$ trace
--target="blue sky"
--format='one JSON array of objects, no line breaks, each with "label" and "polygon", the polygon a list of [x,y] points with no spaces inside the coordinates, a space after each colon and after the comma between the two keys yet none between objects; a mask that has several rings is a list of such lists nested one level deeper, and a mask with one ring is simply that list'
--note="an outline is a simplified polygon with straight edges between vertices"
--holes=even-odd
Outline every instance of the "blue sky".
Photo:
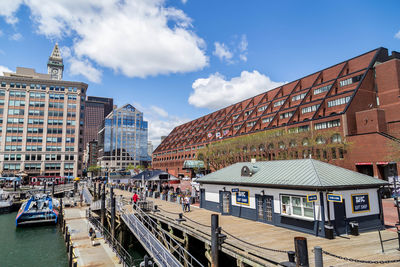
[{"label": "blue sky", "polygon": [[156,146],[161,135],[167,135],[175,126],[220,108],[270,89],[381,46],[400,52],[400,3],[396,1],[278,1],[254,0],[250,1],[172,0],[60,0],[56,1],[36,0],[0,0],[0,71],[15,71],[16,66],[31,67],[40,72],[47,72],[46,62],[56,41],[62,49],[65,67],[64,79],[89,83],[88,94],[114,98],[116,105],[131,103],[145,113],[145,118],[149,120],[149,137]]}]

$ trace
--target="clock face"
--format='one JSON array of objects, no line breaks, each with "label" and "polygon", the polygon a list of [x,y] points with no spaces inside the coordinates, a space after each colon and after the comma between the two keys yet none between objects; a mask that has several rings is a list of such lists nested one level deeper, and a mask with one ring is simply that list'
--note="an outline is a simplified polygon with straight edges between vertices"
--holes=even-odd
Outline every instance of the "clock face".
[{"label": "clock face", "polygon": [[58,69],[52,69],[52,74],[57,74],[58,73]]}]

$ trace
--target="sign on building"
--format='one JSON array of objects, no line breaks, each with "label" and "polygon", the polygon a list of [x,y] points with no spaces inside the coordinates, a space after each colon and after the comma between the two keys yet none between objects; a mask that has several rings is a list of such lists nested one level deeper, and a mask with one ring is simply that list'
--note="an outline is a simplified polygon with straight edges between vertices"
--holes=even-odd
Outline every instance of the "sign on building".
[{"label": "sign on building", "polygon": [[317,194],[310,194],[308,195],[307,196],[307,202],[315,202],[319,199],[318,198]]},{"label": "sign on building", "polygon": [[343,196],[338,194],[327,194],[327,200],[331,202],[341,202],[339,203],[343,202]]},{"label": "sign on building", "polygon": [[364,193],[360,194],[353,194],[351,195],[352,205],[352,209],[353,213],[363,212],[367,212],[371,210],[370,209],[369,197],[368,193]]},{"label": "sign on building", "polygon": [[234,192],[239,192],[239,188],[232,188],[231,191]]},{"label": "sign on building", "polygon": [[236,203],[239,204],[249,205],[249,191],[247,190],[238,190],[240,191],[236,192]]}]

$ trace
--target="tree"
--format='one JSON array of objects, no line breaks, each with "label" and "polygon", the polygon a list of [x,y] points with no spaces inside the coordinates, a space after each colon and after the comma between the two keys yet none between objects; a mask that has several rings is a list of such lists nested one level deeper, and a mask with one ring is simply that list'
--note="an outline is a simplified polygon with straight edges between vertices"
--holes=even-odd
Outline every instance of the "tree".
[{"label": "tree", "polygon": [[218,141],[207,145],[197,151],[197,159],[205,161],[206,170],[217,170],[225,167],[237,162],[248,161],[252,158],[259,160],[280,160],[304,158],[315,158],[327,161],[338,158],[343,158],[345,153],[350,149],[350,144],[338,131],[303,131],[297,128],[291,128],[289,132],[278,130],[265,131],[224,140]]},{"label": "tree", "polygon": [[98,175],[101,170],[101,167],[96,165],[91,165],[93,166],[89,166],[88,171],[95,175]]}]

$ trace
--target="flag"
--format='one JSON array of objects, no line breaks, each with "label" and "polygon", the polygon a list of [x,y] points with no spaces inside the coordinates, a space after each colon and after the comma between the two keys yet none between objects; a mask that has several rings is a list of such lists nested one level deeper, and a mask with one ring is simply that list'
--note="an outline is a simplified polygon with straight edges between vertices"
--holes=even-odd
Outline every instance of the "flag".
[{"label": "flag", "polygon": [[212,137],[212,133],[210,133],[212,132],[208,133],[208,137],[211,138]]},{"label": "flag", "polygon": [[221,136],[220,132],[216,132],[216,138],[220,137]]}]

